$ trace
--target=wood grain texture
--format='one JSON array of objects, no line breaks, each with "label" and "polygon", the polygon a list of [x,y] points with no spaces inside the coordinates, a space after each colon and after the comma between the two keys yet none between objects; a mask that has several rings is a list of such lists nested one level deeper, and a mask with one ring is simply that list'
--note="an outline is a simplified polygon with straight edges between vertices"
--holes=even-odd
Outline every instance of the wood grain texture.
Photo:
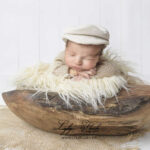
[{"label": "wood grain texture", "polygon": [[43,130],[55,133],[69,135],[122,135],[137,131],[144,128],[144,127],[150,120],[150,85],[140,85],[131,87],[128,94],[125,90],[121,90],[118,95],[118,101],[114,98],[108,99],[105,104],[105,109],[100,105],[98,111],[93,111],[92,107],[88,105],[82,104],[81,107],[74,103],[70,99],[73,108],[67,108],[64,102],[57,93],[48,93],[48,96],[51,102],[46,103],[45,97],[45,93],[41,93],[37,95],[31,96],[37,91],[29,90],[15,90],[2,93],[3,98],[10,109],[14,113],[19,117],[34,126]]}]

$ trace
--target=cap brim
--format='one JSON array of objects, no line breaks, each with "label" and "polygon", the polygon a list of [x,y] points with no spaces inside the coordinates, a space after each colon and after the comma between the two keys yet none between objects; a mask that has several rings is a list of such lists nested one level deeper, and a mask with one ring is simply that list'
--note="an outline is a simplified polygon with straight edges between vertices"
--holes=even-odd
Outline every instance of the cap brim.
[{"label": "cap brim", "polygon": [[89,45],[87,44],[92,45],[102,45],[100,44],[108,45],[109,43],[110,42],[106,40],[98,37],[89,36],[85,35],[87,36],[83,35],[73,35],[69,34],[68,36],[68,34],[64,34],[62,38],[64,42],[68,42],[66,41],[69,40],[79,44],[85,44]]}]

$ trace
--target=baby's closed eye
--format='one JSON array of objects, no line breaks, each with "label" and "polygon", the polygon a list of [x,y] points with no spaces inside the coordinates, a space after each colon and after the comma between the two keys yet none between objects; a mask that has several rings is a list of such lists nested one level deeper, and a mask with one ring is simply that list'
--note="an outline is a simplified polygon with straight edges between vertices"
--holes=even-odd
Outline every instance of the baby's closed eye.
[{"label": "baby's closed eye", "polygon": [[96,56],[92,56],[90,57],[89,57],[84,58],[90,60],[97,59],[97,57]]},{"label": "baby's closed eye", "polygon": [[68,55],[72,56],[76,56],[76,54],[75,53],[71,53]]}]

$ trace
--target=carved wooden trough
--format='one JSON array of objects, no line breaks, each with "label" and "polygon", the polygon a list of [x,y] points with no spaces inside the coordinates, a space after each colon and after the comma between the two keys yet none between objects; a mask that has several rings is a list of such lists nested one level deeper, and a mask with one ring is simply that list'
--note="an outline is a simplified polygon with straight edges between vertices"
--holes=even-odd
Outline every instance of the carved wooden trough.
[{"label": "carved wooden trough", "polygon": [[121,90],[118,95],[118,103],[115,98],[108,99],[105,104],[105,110],[101,105],[96,113],[94,112],[91,106],[82,104],[82,109],[71,101],[72,109],[66,107],[65,103],[61,99],[57,93],[48,93],[48,95],[50,102],[46,104],[45,97],[44,93],[37,94],[39,95],[31,96],[37,91],[29,90],[15,90],[2,93],[3,98],[11,111],[19,117],[27,122],[32,125],[43,130],[55,133],[66,135],[123,135],[143,129],[146,124],[150,121],[150,85],[137,85],[130,88],[129,94],[125,90]]}]

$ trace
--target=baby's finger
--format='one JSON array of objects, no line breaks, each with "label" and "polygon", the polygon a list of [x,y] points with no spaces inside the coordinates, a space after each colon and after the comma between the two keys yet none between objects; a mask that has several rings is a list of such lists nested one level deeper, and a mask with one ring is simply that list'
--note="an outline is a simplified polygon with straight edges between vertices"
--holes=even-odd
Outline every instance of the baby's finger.
[{"label": "baby's finger", "polygon": [[96,68],[93,68],[89,71],[96,71]]},{"label": "baby's finger", "polygon": [[90,75],[95,75],[96,73],[96,71],[93,70],[86,72]]},{"label": "baby's finger", "polygon": [[95,69],[94,71],[93,69],[92,74],[95,75],[96,73]]},{"label": "baby's finger", "polygon": [[90,78],[89,74],[85,73],[86,72],[82,72],[81,71],[80,76],[82,76],[89,79]]}]

